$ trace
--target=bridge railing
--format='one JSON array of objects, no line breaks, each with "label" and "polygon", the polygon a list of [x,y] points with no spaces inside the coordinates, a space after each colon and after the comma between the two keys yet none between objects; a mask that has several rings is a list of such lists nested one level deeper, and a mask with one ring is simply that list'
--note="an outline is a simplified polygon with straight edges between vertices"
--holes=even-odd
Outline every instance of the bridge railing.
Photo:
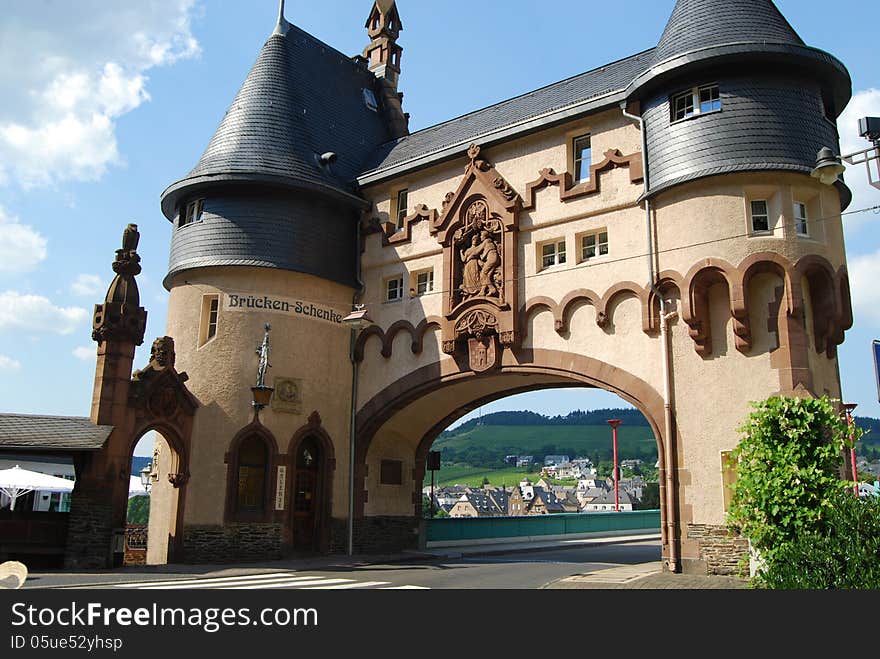
[{"label": "bridge railing", "polygon": [[655,510],[517,516],[512,517],[444,518],[426,520],[427,547],[452,546],[459,544],[484,544],[508,542],[519,542],[613,536],[618,535],[660,533],[660,510]]}]

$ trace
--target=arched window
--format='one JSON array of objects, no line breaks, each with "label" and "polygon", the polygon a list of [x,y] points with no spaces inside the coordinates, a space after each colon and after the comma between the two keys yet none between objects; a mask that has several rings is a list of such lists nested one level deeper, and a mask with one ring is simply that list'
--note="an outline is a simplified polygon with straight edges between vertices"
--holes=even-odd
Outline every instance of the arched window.
[{"label": "arched window", "polygon": [[266,489],[268,462],[268,451],[265,443],[259,437],[252,436],[245,439],[240,445],[238,450],[237,471],[236,502],[236,513],[250,515],[262,515],[265,511],[266,501]]}]

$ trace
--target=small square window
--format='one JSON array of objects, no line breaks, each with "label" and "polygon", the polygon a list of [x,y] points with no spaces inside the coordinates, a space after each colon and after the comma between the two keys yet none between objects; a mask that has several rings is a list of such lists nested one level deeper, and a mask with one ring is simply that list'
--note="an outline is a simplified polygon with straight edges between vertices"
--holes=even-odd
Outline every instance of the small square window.
[{"label": "small square window", "polygon": [[719,85],[715,84],[691,88],[672,97],[670,104],[672,122],[677,122],[697,115],[720,111],[722,107]]},{"label": "small square window", "polygon": [[403,229],[405,219],[408,213],[408,189],[402,189],[397,194],[396,217],[396,225],[398,230]]},{"label": "small square window", "polygon": [[591,135],[587,134],[573,139],[573,151],[574,177],[576,184],[590,179],[591,155]]},{"label": "small square window", "polygon": [[809,236],[806,204],[799,202],[794,202],[794,222],[797,235],[802,236]]},{"label": "small square window", "polygon": [[434,275],[433,270],[421,272],[416,274],[416,282],[415,291],[417,296],[421,296],[433,292],[434,288]]},{"label": "small square window", "polygon": [[566,261],[566,251],[565,240],[545,244],[541,246],[542,268],[547,268],[556,265],[564,264]]},{"label": "small square window", "polygon": [[673,98],[673,120],[678,121],[694,115],[694,107],[693,94],[690,90]]},{"label": "small square window", "polygon": [[385,302],[394,302],[403,299],[403,293],[404,289],[403,284],[403,276],[392,278],[386,281],[385,292]]},{"label": "small square window", "polygon": [[396,460],[382,460],[380,464],[380,484],[385,485],[403,485],[403,465],[402,461]]},{"label": "small square window", "polygon": [[595,233],[584,235],[581,242],[581,260],[585,261],[598,256],[603,256],[609,254],[609,247],[607,230]]},{"label": "small square window", "polygon": [[703,87],[699,88],[700,108],[700,112],[705,113],[720,110],[721,108],[721,104],[719,88],[716,84],[711,86]]},{"label": "small square window", "polygon": [[754,200],[750,202],[752,231],[756,233],[770,232],[768,205],[766,200]]}]

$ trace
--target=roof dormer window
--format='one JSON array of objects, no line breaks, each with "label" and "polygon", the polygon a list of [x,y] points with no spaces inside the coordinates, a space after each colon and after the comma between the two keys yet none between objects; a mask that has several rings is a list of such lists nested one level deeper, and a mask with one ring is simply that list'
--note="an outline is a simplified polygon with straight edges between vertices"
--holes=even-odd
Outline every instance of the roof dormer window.
[{"label": "roof dormer window", "polygon": [[377,113],[378,109],[378,102],[375,95],[372,90],[365,88],[363,90],[363,96],[364,102],[368,109]]},{"label": "roof dormer window", "polygon": [[675,122],[690,118],[698,115],[721,111],[721,100],[719,87],[716,83],[693,88],[673,96],[670,102],[671,114],[671,121]]},{"label": "roof dormer window", "polygon": [[202,216],[204,205],[204,199],[192,200],[181,210],[179,224],[180,227],[196,222],[200,221]]}]

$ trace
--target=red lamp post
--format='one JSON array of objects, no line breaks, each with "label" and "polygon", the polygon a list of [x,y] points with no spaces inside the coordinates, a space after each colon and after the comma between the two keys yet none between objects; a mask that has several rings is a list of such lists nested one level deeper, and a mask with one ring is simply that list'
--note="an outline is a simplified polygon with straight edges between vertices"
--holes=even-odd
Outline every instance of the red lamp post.
[{"label": "red lamp post", "polygon": [[[857,497],[859,495],[857,471],[856,466],[856,453],[854,444],[850,450],[850,455],[852,476],[854,483],[854,492]],[[843,406],[845,410],[847,423],[849,430],[849,436],[851,443],[853,439],[852,425],[853,426],[852,412],[857,406],[857,404],[851,403],[849,404],[844,404]]]},{"label": "red lamp post", "polygon": [[614,485],[615,507],[615,512],[619,512],[619,484],[618,455],[617,428],[622,422],[622,420],[616,419],[611,419],[606,422],[612,427],[613,441],[613,473]]}]

